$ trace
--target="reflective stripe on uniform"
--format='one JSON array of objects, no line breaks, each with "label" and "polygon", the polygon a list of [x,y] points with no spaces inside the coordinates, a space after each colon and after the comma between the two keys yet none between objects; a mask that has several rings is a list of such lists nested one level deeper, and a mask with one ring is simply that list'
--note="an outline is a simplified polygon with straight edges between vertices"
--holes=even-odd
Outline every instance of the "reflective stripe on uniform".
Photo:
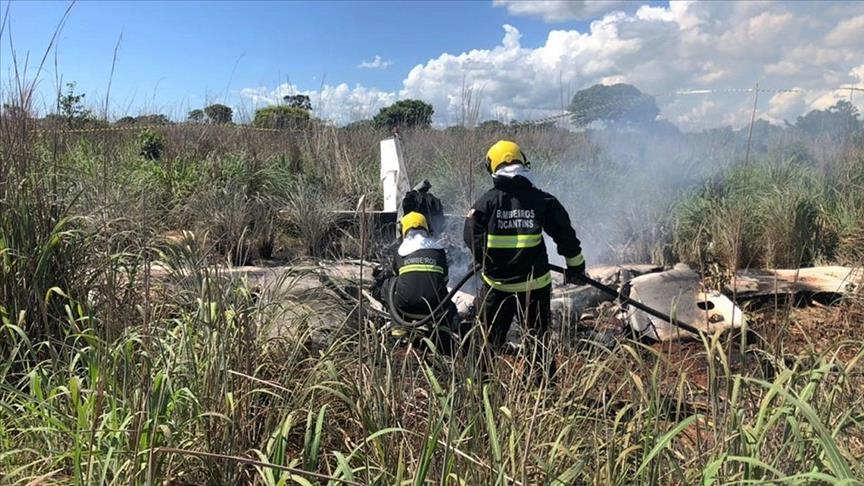
[{"label": "reflective stripe on uniform", "polygon": [[584,257],[580,252],[579,254],[573,257],[569,258],[566,259],[566,263],[568,267],[574,267],[583,264],[585,261]]},{"label": "reflective stripe on uniform", "polygon": [[399,268],[399,275],[410,272],[433,272],[437,273],[444,274],[444,270],[441,266],[426,264],[409,264],[403,266]]},{"label": "reflective stripe on uniform", "polygon": [[487,234],[487,248],[528,248],[538,246],[542,241],[542,234],[501,235]]},{"label": "reflective stripe on uniform", "polygon": [[482,278],[487,285],[494,289],[509,292],[523,292],[543,288],[551,284],[552,280],[550,271],[544,275],[524,282],[508,283],[499,282],[489,278],[486,274],[482,274]]}]

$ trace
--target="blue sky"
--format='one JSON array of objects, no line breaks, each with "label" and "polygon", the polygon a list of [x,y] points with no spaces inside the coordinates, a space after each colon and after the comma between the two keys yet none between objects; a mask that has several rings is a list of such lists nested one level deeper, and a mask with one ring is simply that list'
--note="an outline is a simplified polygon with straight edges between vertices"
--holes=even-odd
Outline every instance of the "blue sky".
[{"label": "blue sky", "polygon": [[[527,18],[514,19],[504,8],[494,7],[491,2],[346,2],[227,2],[80,1],[74,5],[60,35],[56,50],[60,73],[65,81],[77,81],[78,90],[102,99],[107,88],[115,45],[121,41],[111,89],[115,108],[136,110],[140,107],[168,109],[202,105],[206,99],[236,102],[237,90],[250,86],[273,85],[288,81],[302,89],[318,89],[322,83],[363,84],[386,90],[400,89],[405,71],[443,53],[493,47],[500,40],[502,23],[517,23],[526,45],[542,43],[549,26],[539,19]],[[2,56],[3,78],[8,78],[11,63],[9,33],[19,61],[28,53],[31,59],[41,56],[69,3],[56,1],[12,1],[10,11],[11,29],[4,34]],[[53,56],[42,77],[42,94],[53,101],[54,71]],[[373,61],[376,55],[391,63],[387,69],[364,69],[357,66],[364,61]],[[11,3],[2,1],[4,11]]]},{"label": "blue sky", "polygon": [[[123,115],[161,112],[180,120],[188,110],[214,101],[229,104],[239,112],[277,101],[284,93],[309,93],[318,115],[340,123],[373,116],[381,107],[401,98],[420,98],[434,104],[437,124],[457,123],[466,85],[478,94],[480,118],[529,119],[560,111],[562,100],[595,83],[629,82],[652,94],[685,89],[713,90],[714,95],[658,97],[663,116],[680,125],[713,125],[746,121],[752,97],[722,90],[762,86],[799,89],[793,93],[770,92],[761,98],[760,115],[777,122],[813,108],[829,106],[840,96],[834,87],[864,84],[864,2],[633,2],[588,0],[516,2],[509,0],[476,1],[402,2],[216,2],[80,1],[73,6],[56,45],[57,73],[53,53],[41,77],[34,108],[41,114],[55,102],[55,74],[75,83],[90,103],[103,102],[108,85],[114,48],[122,35],[111,91],[109,115],[116,118]],[[12,46],[20,63],[29,55],[30,78],[67,6],[68,2],[0,0],[0,10],[9,14],[0,43],[0,87],[8,93],[12,71]]]}]

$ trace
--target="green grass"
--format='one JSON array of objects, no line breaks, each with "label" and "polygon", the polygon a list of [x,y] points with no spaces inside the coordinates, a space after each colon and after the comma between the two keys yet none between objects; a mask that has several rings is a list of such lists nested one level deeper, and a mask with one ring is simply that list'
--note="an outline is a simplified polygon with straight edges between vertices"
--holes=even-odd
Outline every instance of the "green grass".
[{"label": "green grass", "polygon": [[[450,484],[723,484],[753,481],[839,481],[860,476],[861,449],[851,450],[852,438],[861,437],[861,352],[845,363],[825,352],[815,363],[802,359],[768,380],[724,361],[729,349],[738,345],[717,339],[706,343],[705,361],[713,365],[705,408],[688,410],[705,392],[691,388],[688,376],[661,351],[626,342],[620,350],[585,362],[575,353],[564,364],[556,390],[530,390],[502,364],[490,385],[477,390],[460,378],[470,373],[464,358],[446,366],[432,365],[409,354],[399,363],[388,346],[349,331],[315,356],[304,353],[299,340],[270,341],[257,332],[268,310],[250,303],[243,282],[204,273],[187,305],[178,296],[150,321],[151,334],[135,328],[109,344],[88,331],[89,317],[77,313],[68,299],[70,326],[86,330],[68,335],[57,359],[38,361],[39,348],[49,343],[33,343],[4,315],[3,336],[12,351],[3,365],[0,443],[4,444],[0,464],[8,481],[30,480],[50,471],[52,481],[77,484],[145,482],[149,476],[158,482],[298,484],[349,481],[365,484],[444,482]],[[198,452],[221,454],[229,458],[192,456]],[[33,363],[13,371],[16,362]],[[269,465],[248,465],[247,458]],[[302,326],[302,316],[294,316],[295,325]]]},{"label": "green grass", "polygon": [[854,266],[861,264],[860,208],[862,183],[859,176],[850,176],[860,168],[860,153],[854,152],[836,161],[831,171],[826,171],[812,162],[793,159],[759,160],[748,166],[737,166],[706,183],[677,204],[673,245],[681,259],[697,267],[716,262],[728,269],[757,267],[784,268],[836,263]]}]

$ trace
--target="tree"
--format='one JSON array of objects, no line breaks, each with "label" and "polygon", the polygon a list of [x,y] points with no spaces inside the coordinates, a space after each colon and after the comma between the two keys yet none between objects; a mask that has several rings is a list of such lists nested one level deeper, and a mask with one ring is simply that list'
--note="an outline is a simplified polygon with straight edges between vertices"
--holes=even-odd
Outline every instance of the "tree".
[{"label": "tree", "polygon": [[170,119],[166,116],[162,114],[149,114],[139,116],[135,118],[136,123],[140,125],[170,125],[171,123]]},{"label": "tree", "polygon": [[384,128],[391,129],[395,128],[430,127],[434,110],[432,106],[420,100],[408,99],[398,101],[392,105],[381,109],[377,115],[373,118],[374,125],[378,128]]},{"label": "tree", "polygon": [[228,106],[221,104],[213,104],[204,108],[204,112],[210,122],[216,124],[227,124],[232,122],[233,114],[233,110]]},{"label": "tree", "polygon": [[659,112],[654,97],[643,93],[634,86],[627,84],[603,85],[599,84],[577,92],[573,97],[568,109],[571,113],[571,120],[577,127],[584,127],[596,122],[609,126],[622,126],[646,124],[654,122]]},{"label": "tree", "polygon": [[479,124],[477,128],[480,130],[489,131],[493,131],[500,130],[506,128],[505,124],[497,120],[485,120]]},{"label": "tree", "polygon": [[170,125],[171,121],[165,115],[159,114],[150,114],[148,115],[142,115],[135,117],[129,116],[125,116],[117,120],[114,124],[121,125],[146,125],[150,126],[157,125]]},{"label": "tree", "polygon": [[269,106],[256,110],[253,125],[262,128],[284,129],[291,128],[295,129],[307,127],[311,118],[308,110],[297,107],[280,105],[278,106]]},{"label": "tree", "polygon": [[746,125],[740,128],[737,132],[739,143],[745,147],[749,142],[751,154],[767,153],[771,151],[771,146],[776,147],[777,141],[782,140],[783,132],[784,128],[779,125],[775,125],[764,119],[760,118],[754,121],[752,125],[752,130],[750,125]]},{"label": "tree", "polygon": [[283,101],[291,108],[297,108],[308,111],[312,111],[312,105],[309,96],[301,94],[295,95],[287,95],[283,97]]},{"label": "tree", "polygon": [[196,123],[200,123],[205,119],[205,114],[203,110],[199,109],[194,109],[189,111],[187,115],[187,119],[191,122]]},{"label": "tree", "polygon": [[91,111],[83,105],[84,93],[75,93],[75,89],[76,83],[71,82],[66,84],[67,88],[67,94],[58,94],[58,103],[59,113],[70,127],[79,126],[91,119]]},{"label": "tree", "polygon": [[825,133],[842,137],[847,136],[861,129],[861,123],[858,110],[853,104],[845,100],[841,100],[826,110],[812,110],[805,115],[798,117],[795,126],[808,134],[815,135]]},{"label": "tree", "polygon": [[349,123],[345,125],[345,129],[350,130],[368,130],[376,128],[372,120],[366,119],[356,120]]}]

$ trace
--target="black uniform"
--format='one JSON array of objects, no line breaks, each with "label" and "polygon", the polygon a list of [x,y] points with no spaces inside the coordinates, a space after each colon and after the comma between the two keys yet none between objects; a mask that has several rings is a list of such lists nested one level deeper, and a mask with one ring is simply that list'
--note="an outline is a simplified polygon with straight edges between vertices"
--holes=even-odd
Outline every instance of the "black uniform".
[{"label": "black uniform", "polygon": [[[427,249],[417,250],[405,256],[397,254],[393,259],[394,283],[393,303],[406,321],[423,319],[439,306],[447,297],[448,268],[445,251],[441,249]],[[446,354],[451,353],[450,330],[457,317],[456,305],[448,301],[428,325],[430,336],[440,351]]]},{"label": "black uniform", "polygon": [[406,313],[423,316],[427,315],[440,304],[447,295],[448,267],[445,253],[443,249],[420,249],[405,256],[397,254],[393,260],[393,270],[396,277],[394,302],[397,308]]},{"label": "black uniform", "polygon": [[[550,235],[558,247],[558,253],[565,257],[569,268],[585,263],[581,253],[581,244],[573,229],[567,212],[555,197],[534,187],[530,181],[520,176],[513,177],[499,176],[493,178],[494,186],[477,201],[467,217],[464,232],[465,243],[472,249],[475,261],[483,265],[482,276],[485,288],[476,305],[490,333],[490,340],[494,348],[503,345],[514,316],[519,315],[528,328],[529,334],[537,337],[542,345],[536,350],[534,366],[548,366],[547,376],[553,377],[556,369],[554,358],[546,360],[547,331],[550,317],[551,279],[543,231]],[[482,360],[483,369],[489,364]]]}]

